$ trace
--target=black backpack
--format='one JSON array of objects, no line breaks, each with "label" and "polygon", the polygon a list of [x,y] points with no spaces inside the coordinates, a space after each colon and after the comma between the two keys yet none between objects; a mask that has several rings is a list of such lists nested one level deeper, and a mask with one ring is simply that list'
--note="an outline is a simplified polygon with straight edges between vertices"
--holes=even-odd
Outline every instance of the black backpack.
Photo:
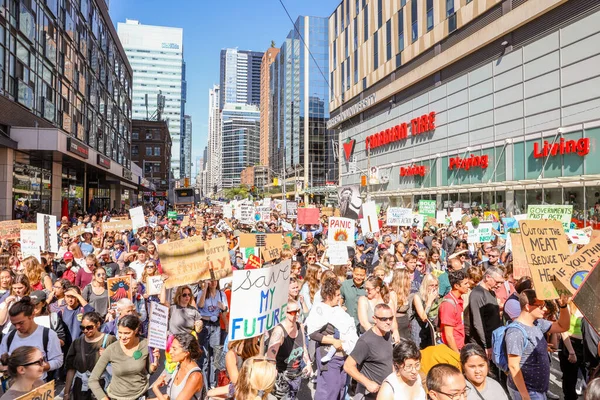
[{"label": "black backpack", "polygon": [[[49,336],[50,328],[44,327],[43,328],[43,337],[42,335],[43,343],[43,347],[44,353],[47,358],[48,355],[48,350]],[[12,343],[17,332],[16,328],[8,334],[7,341],[7,351],[10,352],[10,347]]]}]

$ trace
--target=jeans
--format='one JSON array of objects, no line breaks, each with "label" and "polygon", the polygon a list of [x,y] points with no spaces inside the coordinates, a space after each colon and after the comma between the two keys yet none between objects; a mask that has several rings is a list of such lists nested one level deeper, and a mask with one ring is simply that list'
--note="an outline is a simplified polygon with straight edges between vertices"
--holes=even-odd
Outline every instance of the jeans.
[{"label": "jeans", "polygon": [[[534,392],[533,392],[528,392],[531,400],[547,400],[546,393]],[[508,390],[511,398],[514,400],[522,400],[522,397],[518,391],[518,390],[513,389],[509,386],[508,385]]]},{"label": "jeans", "polygon": [[208,332],[205,340],[206,358],[204,365],[203,371],[207,384],[207,388],[217,387],[217,372],[215,368],[214,351],[215,346],[220,346],[221,330],[219,325],[212,325],[206,324],[205,326]]},{"label": "jeans", "polygon": [[313,400],[340,400],[345,399],[346,395],[347,375],[343,368],[345,357],[335,356],[326,364],[326,369],[325,371],[319,357],[320,349],[317,348],[317,364],[318,368],[317,385]]}]

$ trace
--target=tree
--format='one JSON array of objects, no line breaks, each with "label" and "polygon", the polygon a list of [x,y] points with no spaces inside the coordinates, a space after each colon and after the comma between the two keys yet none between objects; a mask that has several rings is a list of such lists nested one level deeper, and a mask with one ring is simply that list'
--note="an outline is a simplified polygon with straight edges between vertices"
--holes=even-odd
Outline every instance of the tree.
[{"label": "tree", "polygon": [[248,198],[249,194],[248,188],[244,185],[240,185],[240,186],[233,188],[225,190],[224,194],[227,199],[231,200],[235,198],[237,196],[242,199]]}]

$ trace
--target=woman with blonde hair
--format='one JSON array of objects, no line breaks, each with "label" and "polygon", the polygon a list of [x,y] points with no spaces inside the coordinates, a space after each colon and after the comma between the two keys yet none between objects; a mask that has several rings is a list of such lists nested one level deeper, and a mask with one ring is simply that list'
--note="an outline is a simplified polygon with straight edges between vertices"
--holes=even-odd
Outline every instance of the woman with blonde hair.
[{"label": "woman with blonde hair", "polygon": [[410,323],[408,315],[410,307],[410,290],[412,278],[409,272],[405,268],[394,270],[392,280],[390,286],[392,303],[396,306],[391,309],[396,311],[396,318],[400,337],[410,337]]},{"label": "woman with blonde hair", "polygon": [[50,276],[46,273],[44,268],[40,262],[34,257],[30,256],[23,260],[24,272],[23,270],[24,275],[28,278],[32,290],[45,290],[51,293],[52,289],[52,280]]},{"label": "woman with blonde hair", "polygon": [[439,285],[438,280],[433,274],[426,274],[421,283],[419,291],[412,296],[410,315],[409,317],[413,341],[422,349],[435,344],[435,325],[436,327],[440,301],[439,294]]},{"label": "woman with blonde hair", "polygon": [[199,332],[202,330],[203,324],[201,316],[196,307],[191,288],[186,285],[178,287],[175,294],[171,305],[166,300],[166,289],[163,284],[160,297],[160,303],[170,308],[169,313],[169,324],[168,331],[172,334]]},{"label": "woman with blonde hair", "polygon": [[260,354],[259,335],[257,337],[233,341],[228,343],[228,350],[225,356],[225,363],[227,375],[230,381],[235,384],[237,383],[242,366],[245,360],[256,356]]},{"label": "woman with blonde hair", "polygon": [[236,385],[232,382],[227,385],[209,390],[207,394],[208,398],[216,398],[240,400],[265,400],[269,398],[269,395],[274,388],[277,375],[277,371],[275,365],[275,360],[257,356],[250,358],[243,362]]},{"label": "woman with blonde hair", "polygon": [[322,272],[322,270],[320,266],[313,264],[309,264],[307,270],[305,279],[300,292],[309,310],[311,309],[315,298],[315,294],[319,291],[320,287],[320,283]]}]

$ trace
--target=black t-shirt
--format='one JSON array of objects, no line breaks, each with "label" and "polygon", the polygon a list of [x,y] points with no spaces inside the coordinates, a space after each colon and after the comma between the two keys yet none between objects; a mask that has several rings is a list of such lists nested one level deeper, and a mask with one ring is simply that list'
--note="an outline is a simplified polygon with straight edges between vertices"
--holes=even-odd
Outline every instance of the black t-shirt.
[{"label": "black t-shirt", "polygon": [[393,350],[391,332],[382,337],[374,333],[372,329],[363,334],[359,339],[350,355],[356,361],[358,369],[364,376],[380,385],[382,384],[386,377],[392,373],[392,356]]},{"label": "black t-shirt", "polygon": [[297,334],[295,338],[291,337],[280,323],[280,327],[283,331],[284,335],[284,340],[280,347],[276,356],[276,365],[278,372],[282,372],[286,371],[297,373],[300,371],[301,362],[303,357],[303,333],[300,326],[297,322]]}]

